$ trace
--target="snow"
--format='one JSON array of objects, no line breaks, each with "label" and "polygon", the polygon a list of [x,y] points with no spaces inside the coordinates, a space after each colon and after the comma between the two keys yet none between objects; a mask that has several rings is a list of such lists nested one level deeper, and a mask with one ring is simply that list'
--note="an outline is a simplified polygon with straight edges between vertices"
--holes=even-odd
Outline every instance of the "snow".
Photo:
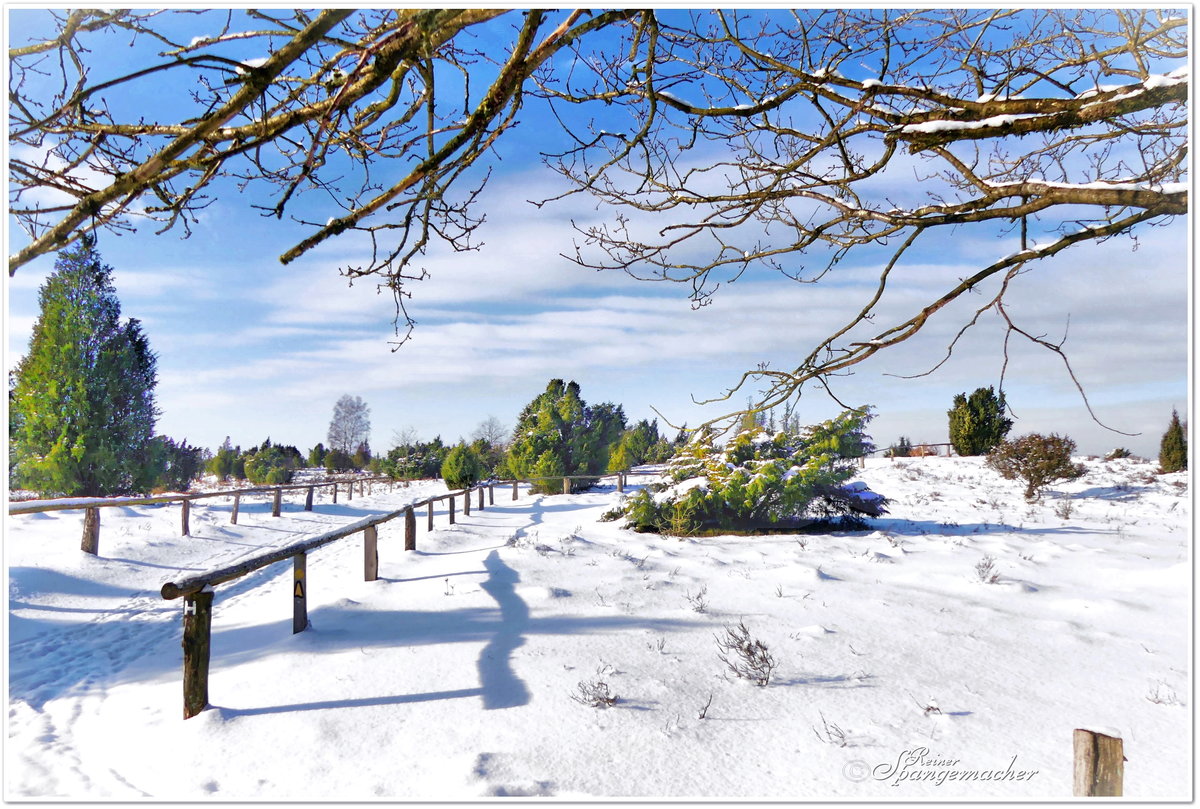
[{"label": "snow", "polygon": [[[1191,796],[1190,626],[1190,509],[1186,473],[1157,476],[1147,461],[1088,461],[1084,478],[1052,486],[1041,503],[1025,504],[1020,483],[1002,480],[977,458],[869,459],[855,481],[890,499],[889,514],[863,531],[757,537],[661,538],[598,520],[620,500],[611,484],[577,495],[533,496],[498,486],[494,505],[448,524],[442,503],[431,534],[419,509],[416,552],[406,552],[395,520],[379,529],[380,579],[362,582],[362,543],[356,536],[315,550],[307,559],[309,630],[291,634],[291,565],[280,563],[215,587],[209,710],[181,719],[181,602],[160,599],[161,584],[225,565],[446,491],[437,481],[332,503],[326,494],[309,513],[288,497],[282,518],[271,519],[269,498],[243,500],[237,526],[222,498],[193,504],[190,537],[178,537],[178,504],[104,509],[98,558],[79,552],[82,511],[10,516],[4,539],[9,571],[9,705],[5,776],[9,801],[469,801],[498,796],[546,796],[558,801],[600,799],[1069,800],[1073,729],[1103,728],[1124,739],[1126,799],[1187,801]],[[718,659],[714,635],[741,622],[769,647],[778,664],[766,688],[733,677]],[[588,682],[607,684],[619,701],[605,710],[571,699]],[[999,578],[986,584],[974,567],[990,556]]]}]

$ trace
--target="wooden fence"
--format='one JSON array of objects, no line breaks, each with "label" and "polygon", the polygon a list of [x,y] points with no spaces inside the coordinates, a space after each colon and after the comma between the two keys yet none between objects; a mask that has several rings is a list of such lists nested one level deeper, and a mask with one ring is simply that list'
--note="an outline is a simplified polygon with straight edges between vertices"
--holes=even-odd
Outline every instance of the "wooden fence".
[{"label": "wooden fence", "polygon": [[[519,498],[519,485],[558,479],[554,478],[492,482],[415,502],[395,511],[369,517],[279,549],[275,549],[226,567],[164,584],[160,593],[165,600],[184,598],[183,666],[184,719],[193,717],[208,705],[208,674],[210,654],[211,621],[214,587],[270,565],[288,560],[292,560],[292,632],[297,633],[307,628],[307,554],[317,548],[360,533],[363,537],[365,582],[378,579],[378,526],[396,519],[404,519],[404,551],[416,550],[416,509],[426,507],[428,531],[434,529],[434,504],[444,500],[448,501],[447,517],[450,524],[456,523],[455,502],[461,496],[464,516],[471,514],[473,494],[477,500],[476,509],[485,510],[485,490],[488,505],[494,505],[496,486],[511,486],[513,502]],[[598,480],[603,476],[567,476],[562,478],[564,494],[570,492],[571,480],[584,479]],[[628,474],[655,474],[656,473],[615,473],[617,491],[624,491]]]},{"label": "wooden fence", "polygon": [[283,493],[289,491],[306,490],[304,510],[309,511],[313,509],[315,490],[329,488],[332,492],[332,502],[337,504],[339,487],[345,484],[347,500],[353,500],[356,485],[361,496],[377,483],[387,483],[389,487],[399,482],[387,477],[360,477],[335,479],[317,483],[265,486],[215,492],[138,497],[74,498],[55,501],[34,501],[10,503],[8,513],[14,515],[64,510],[84,510],[85,514],[81,548],[84,552],[96,555],[99,551],[100,509],[110,507],[159,504],[178,502],[182,504],[181,519],[181,535],[190,537],[190,518],[191,504],[195,501],[220,497],[233,497],[230,523],[237,524],[241,497],[266,493],[272,494],[272,516],[280,517]]}]

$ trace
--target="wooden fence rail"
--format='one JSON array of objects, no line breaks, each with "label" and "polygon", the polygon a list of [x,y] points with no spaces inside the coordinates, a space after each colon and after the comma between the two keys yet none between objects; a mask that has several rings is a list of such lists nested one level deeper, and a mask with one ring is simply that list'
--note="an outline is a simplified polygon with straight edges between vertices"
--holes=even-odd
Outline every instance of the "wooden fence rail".
[{"label": "wooden fence rail", "polygon": [[[159,592],[165,600],[184,598],[183,676],[184,719],[193,717],[208,705],[208,674],[211,643],[211,618],[214,587],[270,565],[291,559],[293,563],[292,601],[293,605],[293,634],[308,628],[307,607],[308,582],[307,555],[313,550],[341,539],[362,533],[364,544],[364,581],[378,580],[378,526],[398,518],[404,519],[404,551],[416,550],[416,509],[425,506],[428,510],[428,529],[432,532],[434,525],[434,504],[446,500],[449,524],[455,524],[455,502],[462,495],[464,516],[470,514],[472,492],[476,493],[478,511],[484,510],[484,489],[490,506],[495,504],[495,485],[513,485],[513,500],[518,498],[518,485],[558,479],[554,477],[515,481],[495,481],[414,502],[394,511],[371,516],[279,549],[275,549],[231,565],[164,584]],[[621,472],[608,476],[567,476],[563,478],[563,492],[570,492],[570,480],[615,477],[618,490],[623,492],[628,474],[659,474],[655,472]]]},{"label": "wooden fence rail", "polygon": [[285,491],[307,490],[304,510],[311,511],[313,507],[314,491],[319,488],[331,488],[336,504],[338,487],[345,483],[350,493],[357,484],[361,494],[364,486],[385,482],[392,485],[398,482],[388,477],[342,478],[312,483],[254,487],[214,492],[137,497],[73,498],[50,501],[31,501],[10,503],[8,515],[17,515],[67,510],[84,510],[85,516],[81,548],[84,552],[95,555],[99,552],[100,509],[111,507],[181,503],[181,536],[190,536],[190,517],[191,505],[194,501],[222,497],[233,497],[230,522],[237,524],[242,496],[268,493],[272,494],[272,516],[281,517],[282,495]]}]

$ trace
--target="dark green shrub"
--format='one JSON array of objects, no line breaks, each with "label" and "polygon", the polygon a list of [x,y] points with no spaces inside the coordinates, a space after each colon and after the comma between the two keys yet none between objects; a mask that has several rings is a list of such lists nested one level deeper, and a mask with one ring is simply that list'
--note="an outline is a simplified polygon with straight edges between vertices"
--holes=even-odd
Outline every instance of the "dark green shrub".
[{"label": "dark green shrub", "polygon": [[325,467],[328,472],[332,473],[352,470],[354,468],[353,459],[343,451],[334,449],[327,452],[325,458]]},{"label": "dark green shrub", "polygon": [[956,453],[961,456],[974,456],[987,454],[1003,440],[1012,427],[1012,421],[1004,416],[1006,403],[1004,393],[997,395],[992,387],[979,388],[968,397],[964,393],[954,396],[954,407],[948,411],[950,441]]},{"label": "dark green shrub", "polygon": [[1179,418],[1177,411],[1173,410],[1172,417],[1167,430],[1163,435],[1160,446],[1159,464],[1162,472],[1167,473],[1186,470],[1188,466],[1187,449],[1187,440],[1185,428]]},{"label": "dark green shrub", "polygon": [[655,494],[644,488],[627,500],[624,507],[629,526],[635,530],[685,536],[707,530],[760,530],[797,523],[804,518],[829,519],[853,514],[865,508],[880,513],[885,502],[880,498],[869,501],[843,486],[855,472],[855,460],[871,447],[863,429],[871,416],[865,407],[807,429],[797,435],[780,432],[772,436],[757,425],[743,431],[724,447],[716,447],[711,434],[701,433],[671,460],[668,474],[674,484]]},{"label": "dark green shrub", "polygon": [[1130,458],[1132,455],[1131,451],[1123,447],[1118,447],[1110,451],[1104,458],[1107,461]]},{"label": "dark green shrub", "polygon": [[448,488],[452,490],[469,488],[483,478],[485,470],[479,455],[471,446],[460,444],[450,450],[446,457],[441,469],[441,475]]},{"label": "dark green shrub", "polygon": [[206,451],[202,448],[189,446],[185,440],[178,443],[166,436],[158,436],[154,441],[158,472],[156,488],[164,490],[185,492],[189,489],[192,481],[200,474],[204,467]]},{"label": "dark green shrub", "polygon": [[1069,438],[1052,434],[1048,436],[1032,433],[1010,441],[1004,440],[988,455],[987,464],[1009,480],[1019,479],[1026,482],[1025,499],[1031,502],[1037,500],[1044,488],[1055,481],[1075,479],[1085,474],[1085,468],[1080,464],[1072,464],[1071,457],[1076,448],[1075,442]]},{"label": "dark green shrub", "polygon": [[901,436],[896,444],[892,445],[885,453],[886,457],[909,457],[912,451],[912,445],[907,436]]},{"label": "dark green shrub", "polygon": [[267,446],[245,458],[244,464],[245,476],[250,482],[261,485],[279,485],[291,482],[293,471],[298,465],[292,456],[280,447],[274,446]]}]

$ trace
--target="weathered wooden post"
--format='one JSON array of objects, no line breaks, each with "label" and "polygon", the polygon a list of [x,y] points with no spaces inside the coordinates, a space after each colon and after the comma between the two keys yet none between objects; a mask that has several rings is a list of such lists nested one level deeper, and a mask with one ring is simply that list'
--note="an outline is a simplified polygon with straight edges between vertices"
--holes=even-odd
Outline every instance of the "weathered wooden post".
[{"label": "weathered wooden post", "polygon": [[447,499],[449,509],[449,524],[453,525],[456,521],[455,512],[455,498],[452,496],[448,496]]},{"label": "weathered wooden post", "polygon": [[358,490],[359,497],[364,496],[364,489],[366,485],[365,481],[360,480],[358,483],[359,491]]},{"label": "weathered wooden post", "polygon": [[412,551],[416,550],[416,521],[414,509],[410,506],[405,510],[404,519],[404,533],[405,537],[404,546],[404,551]]},{"label": "weathered wooden post", "polygon": [[354,482],[350,481],[348,484],[347,494],[348,494],[347,500],[352,501],[354,497]]},{"label": "weathered wooden post", "polygon": [[241,494],[235,494],[234,496],[230,520],[231,524],[237,524],[239,513]]},{"label": "weathered wooden post", "polygon": [[304,510],[310,512],[313,510],[314,492],[314,486],[309,486],[307,489]]},{"label": "weathered wooden post", "polygon": [[463,492],[464,501],[463,499],[463,516],[470,516],[471,512],[471,505],[470,500],[471,490],[468,489]]},{"label": "weathered wooden post", "polygon": [[281,513],[281,503],[282,491],[281,487],[276,487],[274,491],[272,514],[273,517],[279,517]]},{"label": "weathered wooden post", "polygon": [[185,497],[182,501],[181,528],[181,536],[190,536],[190,499]]},{"label": "weathered wooden post", "polygon": [[512,500],[515,501],[518,499],[518,481],[514,480],[512,486]]},{"label": "weathered wooden post", "polygon": [[306,600],[307,595],[306,568],[306,553],[300,553],[293,556],[293,634],[306,630],[308,624]]},{"label": "weathered wooden post", "polygon": [[184,601],[183,636],[183,668],[184,718],[188,719],[200,713],[208,704],[208,677],[211,642],[211,615],[214,592],[209,585],[200,591],[186,595]]},{"label": "weathered wooden post", "polygon": [[617,492],[624,492],[624,474],[618,471],[617,476]]},{"label": "weathered wooden post", "polygon": [[370,582],[378,580],[377,526],[368,526],[364,531],[364,581]]},{"label": "weathered wooden post", "polygon": [[427,530],[431,532],[434,528],[434,500],[429,500],[427,505],[428,517],[428,523]]},{"label": "weathered wooden post", "polygon": [[479,511],[483,511],[485,507],[484,506],[484,489],[481,487],[477,489],[478,495],[478,499],[477,506]]},{"label": "weathered wooden post", "polygon": [[1083,729],[1075,729],[1073,738],[1074,756],[1074,773],[1073,794],[1077,797],[1120,797],[1123,793],[1123,742],[1121,738]]},{"label": "weathered wooden post", "polygon": [[488,489],[488,505],[494,505],[495,501],[494,499],[495,493],[495,484],[489,484]]},{"label": "weathered wooden post", "polygon": [[98,555],[100,521],[99,508],[85,508],[81,547],[82,551],[94,555]]},{"label": "weathered wooden post", "polygon": [[570,494],[570,477],[563,477],[563,495]]},{"label": "weathered wooden post", "polygon": [[332,503],[335,504],[338,502],[338,485],[336,481],[332,485]]}]

